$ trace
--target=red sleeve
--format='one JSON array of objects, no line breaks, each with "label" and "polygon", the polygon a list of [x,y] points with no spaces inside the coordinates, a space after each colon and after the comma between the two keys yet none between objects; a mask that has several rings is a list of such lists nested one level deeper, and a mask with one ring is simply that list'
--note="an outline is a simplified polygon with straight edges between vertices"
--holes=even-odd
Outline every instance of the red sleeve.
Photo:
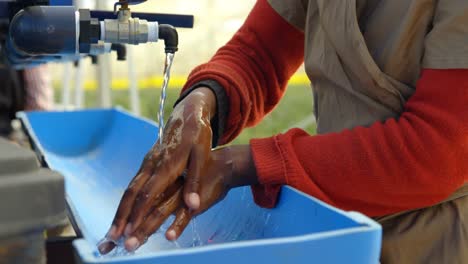
[{"label": "red sleeve", "polygon": [[218,51],[209,62],[198,67],[193,70],[183,90],[184,91],[199,82],[209,79],[217,81],[225,90],[229,103],[229,111],[220,144],[224,144],[235,138],[245,127],[255,125],[268,113],[275,107],[283,95],[290,77],[294,74],[303,61],[304,53],[304,34],[288,23],[272,8],[266,0],[258,0],[244,24],[228,43]]},{"label": "red sleeve", "polygon": [[251,140],[251,146],[260,181],[264,185],[255,187],[255,197],[257,202],[266,207],[274,206],[278,189],[272,186],[288,184],[326,202],[346,210],[360,211],[370,216],[379,216],[407,210],[430,206],[443,200],[464,184],[468,174],[468,70],[435,70],[427,69],[422,71],[415,93],[406,104],[404,112],[398,119],[389,119],[384,122],[377,122],[369,127],[361,127],[337,133],[315,136],[310,136],[300,129],[294,129],[285,134],[270,138]]}]

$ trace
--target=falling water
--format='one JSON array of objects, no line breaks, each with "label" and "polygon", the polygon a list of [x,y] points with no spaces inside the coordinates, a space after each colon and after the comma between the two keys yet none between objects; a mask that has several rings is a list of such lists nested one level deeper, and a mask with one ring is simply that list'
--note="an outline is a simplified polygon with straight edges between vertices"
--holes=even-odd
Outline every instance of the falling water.
[{"label": "falling water", "polygon": [[158,134],[159,142],[162,142],[164,126],[164,108],[167,95],[167,89],[170,79],[170,73],[174,58],[174,53],[166,53],[166,56],[164,70],[164,79],[163,84],[161,89],[161,93],[159,107],[158,118],[159,126],[159,130]]}]

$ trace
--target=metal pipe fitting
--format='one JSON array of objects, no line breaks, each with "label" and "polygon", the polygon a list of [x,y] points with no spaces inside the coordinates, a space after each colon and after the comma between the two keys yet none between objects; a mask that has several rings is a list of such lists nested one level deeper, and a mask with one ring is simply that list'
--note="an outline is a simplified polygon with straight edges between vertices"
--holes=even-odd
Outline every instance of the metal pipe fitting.
[{"label": "metal pipe fitting", "polygon": [[141,20],[137,18],[132,18],[130,10],[120,10],[118,14],[118,18],[114,20],[111,19],[107,19],[101,22],[101,38],[104,42],[111,43],[130,44],[137,45],[142,43],[153,42],[157,42],[158,38],[158,22],[149,22],[145,20]]}]

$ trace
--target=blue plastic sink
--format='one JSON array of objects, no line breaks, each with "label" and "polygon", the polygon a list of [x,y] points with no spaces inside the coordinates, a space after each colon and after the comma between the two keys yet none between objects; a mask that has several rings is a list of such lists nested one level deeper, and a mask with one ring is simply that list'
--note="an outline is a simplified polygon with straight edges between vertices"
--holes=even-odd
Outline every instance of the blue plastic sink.
[{"label": "blue plastic sink", "polygon": [[144,156],[156,140],[158,128],[150,121],[139,118],[118,109],[107,110],[92,110],[72,112],[32,112],[19,114],[38,152],[47,166],[63,174],[66,180],[67,201],[76,227],[83,237],[73,242],[81,263],[136,263],[140,264],[233,263],[354,263],[358,264],[379,263],[381,240],[381,227],[374,221],[358,213],[338,210],[290,187],[284,187],[277,207],[271,210],[260,208],[253,201],[249,187],[233,189],[227,198],[199,217],[190,225],[176,244],[165,240],[161,231],[153,235],[145,245],[132,255],[115,254],[107,257],[97,255],[96,244],[108,230],[123,191],[136,172]]}]

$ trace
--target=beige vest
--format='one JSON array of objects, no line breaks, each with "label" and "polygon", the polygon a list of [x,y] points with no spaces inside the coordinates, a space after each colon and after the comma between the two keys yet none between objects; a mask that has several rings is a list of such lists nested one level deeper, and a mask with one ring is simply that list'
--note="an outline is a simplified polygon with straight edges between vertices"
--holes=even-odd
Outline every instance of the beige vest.
[{"label": "beige vest", "polygon": [[[306,71],[313,84],[314,98],[314,107],[319,133],[337,132],[359,126],[367,126],[375,122],[398,117],[403,111],[405,103],[413,94],[422,68],[468,68],[468,0],[268,0],[273,8],[285,19],[305,34],[305,65]],[[447,200],[431,207],[398,214],[378,219],[384,229],[384,236],[381,263],[468,263],[468,195],[468,187],[463,187]]]}]

